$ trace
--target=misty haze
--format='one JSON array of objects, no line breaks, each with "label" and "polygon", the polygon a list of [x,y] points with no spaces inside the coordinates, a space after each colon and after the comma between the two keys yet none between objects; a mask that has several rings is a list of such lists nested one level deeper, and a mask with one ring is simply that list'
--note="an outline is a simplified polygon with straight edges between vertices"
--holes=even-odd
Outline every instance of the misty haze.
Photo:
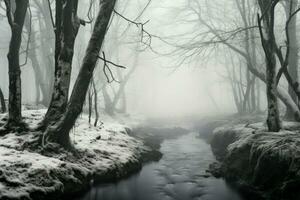
[{"label": "misty haze", "polygon": [[0,200],[300,200],[300,97],[299,76],[300,0],[82,0],[0,0]]}]

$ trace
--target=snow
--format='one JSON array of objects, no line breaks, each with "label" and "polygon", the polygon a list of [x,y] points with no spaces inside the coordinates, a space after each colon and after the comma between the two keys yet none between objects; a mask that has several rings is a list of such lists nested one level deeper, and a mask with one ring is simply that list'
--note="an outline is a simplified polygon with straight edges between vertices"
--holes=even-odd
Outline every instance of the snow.
[{"label": "snow", "polygon": [[283,129],[278,132],[268,132],[265,123],[243,124],[233,126],[221,127],[215,130],[212,146],[214,153],[221,158],[222,163],[221,166],[222,175],[228,180],[233,181],[238,184],[242,183],[253,187],[261,191],[268,196],[276,195],[276,199],[299,199],[300,194],[299,192],[300,168],[300,137],[299,132],[300,123],[296,122],[283,122]]},{"label": "snow", "polygon": [[[79,186],[85,184],[90,181],[90,177],[105,175],[113,170],[118,174],[125,173],[125,167],[130,163],[140,164],[141,156],[150,149],[141,142],[127,134],[127,128],[119,123],[110,119],[109,122],[103,121],[102,126],[94,127],[86,122],[88,122],[87,116],[82,116],[77,122],[73,130],[70,135],[75,147],[80,153],[80,158],[75,158],[69,153],[62,150],[60,154],[52,155],[45,155],[23,148],[23,144],[30,143],[34,138],[34,133],[25,133],[19,134],[11,133],[0,138],[0,199],[31,199],[33,194],[47,194],[55,192],[70,192],[70,186],[65,185],[70,182],[76,183],[76,187],[71,189],[76,191]],[[36,126],[46,112],[45,110],[27,110],[22,113],[26,122],[32,127]]]}]

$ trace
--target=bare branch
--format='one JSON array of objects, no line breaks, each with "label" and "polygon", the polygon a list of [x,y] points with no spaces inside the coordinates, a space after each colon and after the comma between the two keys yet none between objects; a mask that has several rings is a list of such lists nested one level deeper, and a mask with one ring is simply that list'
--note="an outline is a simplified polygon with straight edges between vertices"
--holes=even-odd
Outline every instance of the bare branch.
[{"label": "bare branch", "polygon": [[12,27],[13,25],[13,20],[14,22],[13,15],[11,9],[11,4],[10,0],[4,0],[6,7],[6,13],[9,25]]},{"label": "bare branch", "polygon": [[[106,59],[105,52],[102,52],[103,57],[98,56],[98,58],[102,60],[103,62],[104,60],[103,71],[108,83],[116,82],[120,83],[119,81],[115,79],[114,75],[108,64],[110,64],[114,66],[120,68],[125,69],[127,68],[121,65],[116,64]],[[109,72],[109,76],[107,72],[107,70]],[[111,79],[109,77],[110,75]]]},{"label": "bare branch", "polygon": [[[126,21],[137,26],[139,29],[140,27],[141,33],[141,41],[139,41],[149,47],[151,46],[152,40],[152,34],[151,34],[147,31],[146,31],[144,27],[150,20],[147,20],[147,21],[143,23],[134,21],[126,17],[115,10],[114,9],[114,13],[121,17],[122,18]],[[147,38],[148,39],[144,40],[145,36],[145,34]]]},{"label": "bare branch", "polygon": [[25,62],[19,66],[21,67],[25,66],[27,64],[29,51],[29,46],[31,38],[32,24],[32,14],[30,6],[30,4],[28,4],[29,18],[29,29],[27,34],[28,34],[27,42],[25,52],[21,52],[20,54],[25,53]]},{"label": "bare branch", "polygon": [[48,6],[49,11],[52,24],[52,25],[55,31],[55,24],[52,11],[51,6],[50,0],[47,0]]}]

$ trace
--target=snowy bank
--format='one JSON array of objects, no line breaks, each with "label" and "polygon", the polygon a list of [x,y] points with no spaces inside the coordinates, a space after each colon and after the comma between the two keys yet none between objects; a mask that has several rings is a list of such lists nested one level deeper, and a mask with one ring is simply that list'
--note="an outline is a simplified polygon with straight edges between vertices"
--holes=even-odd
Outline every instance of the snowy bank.
[{"label": "snowy bank", "polygon": [[199,131],[200,137],[204,139],[210,143],[213,138],[213,132],[216,128],[225,126],[228,127],[232,127],[236,125],[243,124],[251,124],[259,122],[264,121],[265,117],[263,114],[258,114],[248,115],[250,114],[239,116],[241,115],[233,115],[207,117],[205,118],[197,125],[197,130]]},{"label": "snowy bank", "polygon": [[[30,143],[34,138],[34,133],[11,133],[0,138],[0,199],[47,199],[62,198],[66,195],[74,195],[88,188],[92,181],[99,182],[104,182],[113,181],[126,176],[136,171],[141,168],[142,162],[147,160],[147,156],[153,151],[142,143],[143,142],[132,137],[127,134],[128,128],[118,123],[104,122],[101,126],[95,127],[88,124],[87,117],[82,116],[77,122],[71,134],[71,138],[79,154],[75,156],[61,149],[57,149],[57,153],[39,153],[26,148],[26,144]],[[28,110],[23,113],[25,121],[30,125],[35,126],[45,113],[45,110]],[[5,118],[1,114],[0,118]]]},{"label": "snowy bank", "polygon": [[[300,142],[299,123],[284,122],[282,131],[277,133],[267,132],[264,124],[260,123],[222,127],[215,129],[213,135],[211,146],[216,157],[221,162],[219,170],[213,169],[217,174],[221,174],[224,178],[247,194],[249,199],[257,199],[262,198],[279,200],[296,200],[300,199],[300,192],[299,188],[300,182]],[[255,198],[248,196],[256,194]],[[215,168],[216,164],[211,166]]]}]

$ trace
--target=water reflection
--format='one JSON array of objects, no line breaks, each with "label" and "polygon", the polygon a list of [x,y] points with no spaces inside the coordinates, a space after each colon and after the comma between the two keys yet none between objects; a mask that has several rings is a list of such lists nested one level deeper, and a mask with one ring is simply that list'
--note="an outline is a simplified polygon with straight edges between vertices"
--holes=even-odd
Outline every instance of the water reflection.
[{"label": "water reflection", "polygon": [[210,163],[213,162],[214,158],[211,152],[209,145],[197,137],[197,134],[192,133],[176,139],[166,140],[162,145],[161,150],[165,156],[158,162],[149,164],[143,167],[141,172],[125,180],[120,181],[116,184],[101,185],[93,188],[80,200],[242,200],[239,196],[227,186],[223,180],[211,177],[207,177],[205,171]]}]

